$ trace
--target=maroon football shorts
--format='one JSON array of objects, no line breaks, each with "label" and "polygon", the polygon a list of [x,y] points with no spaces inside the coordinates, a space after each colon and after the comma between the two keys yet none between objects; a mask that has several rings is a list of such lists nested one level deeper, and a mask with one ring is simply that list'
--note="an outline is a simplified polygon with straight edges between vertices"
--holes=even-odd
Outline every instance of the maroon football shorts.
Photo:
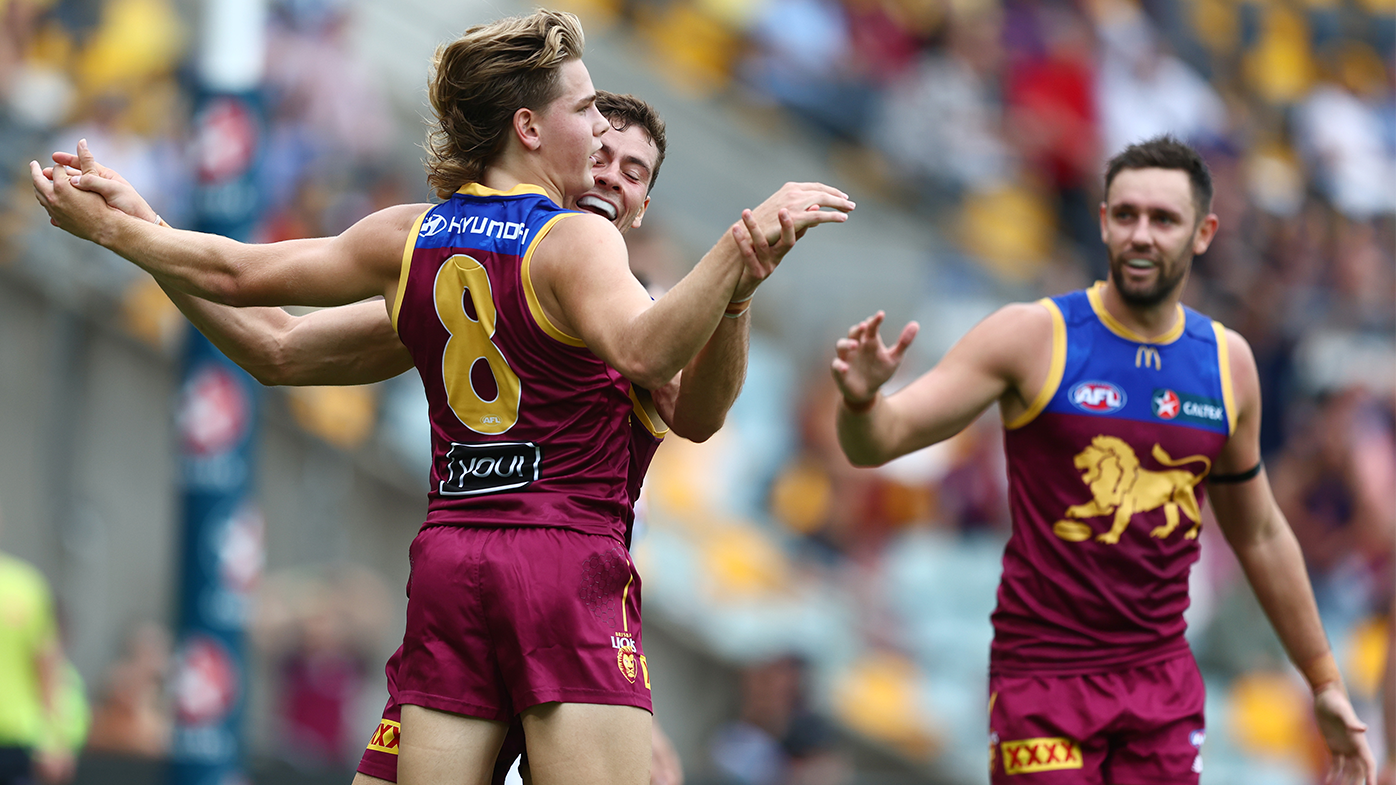
[{"label": "maroon football shorts", "polygon": [[1191,653],[1165,661],[1120,671],[1071,676],[990,675],[990,769],[992,785],[1197,785],[1202,767],[1200,749],[1205,737],[1204,684]]},{"label": "maroon football shorts", "polygon": [[[390,659],[387,667],[389,698],[380,721],[370,740],[356,771],[362,774],[397,783],[398,742],[400,735],[401,706],[396,701],[396,680],[394,670],[401,654],[401,648]],[[521,766],[527,765],[525,738],[520,719],[516,717],[510,724],[491,777],[491,785],[504,785],[507,775],[516,760],[522,757]]]},{"label": "maroon football shorts", "polygon": [[[422,529],[412,544],[406,632],[402,646],[388,663],[390,701],[358,768],[363,774],[395,781],[401,703],[510,723],[525,709],[546,702],[590,703],[633,706],[652,711],[647,662],[643,654],[640,615],[640,580],[625,548],[618,540],[556,528],[475,528],[435,526]],[[515,743],[522,752],[522,734],[511,731],[502,758]]]}]

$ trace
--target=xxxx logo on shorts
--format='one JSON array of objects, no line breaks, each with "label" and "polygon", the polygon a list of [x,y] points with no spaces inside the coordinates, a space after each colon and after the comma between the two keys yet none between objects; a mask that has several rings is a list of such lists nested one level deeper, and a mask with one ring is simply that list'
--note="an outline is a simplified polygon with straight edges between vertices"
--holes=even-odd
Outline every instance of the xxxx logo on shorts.
[{"label": "xxxx logo on shorts", "polygon": [[397,755],[400,735],[400,723],[386,719],[382,719],[376,731],[366,747],[371,750]]},{"label": "xxxx logo on shorts", "polygon": [[1001,742],[1001,747],[1005,774],[1010,775],[1083,768],[1083,759],[1079,744],[1071,739],[1058,737],[1054,738],[1035,738]]}]

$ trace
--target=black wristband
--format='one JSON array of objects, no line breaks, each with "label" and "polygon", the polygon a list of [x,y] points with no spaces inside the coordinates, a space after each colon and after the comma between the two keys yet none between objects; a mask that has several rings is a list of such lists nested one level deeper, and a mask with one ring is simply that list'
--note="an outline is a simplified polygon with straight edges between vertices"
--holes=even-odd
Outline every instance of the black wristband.
[{"label": "black wristband", "polygon": [[1244,472],[1234,474],[1222,475],[1209,475],[1206,479],[1209,484],[1234,484],[1246,482],[1258,476],[1263,466],[1263,462],[1259,462],[1252,468]]}]

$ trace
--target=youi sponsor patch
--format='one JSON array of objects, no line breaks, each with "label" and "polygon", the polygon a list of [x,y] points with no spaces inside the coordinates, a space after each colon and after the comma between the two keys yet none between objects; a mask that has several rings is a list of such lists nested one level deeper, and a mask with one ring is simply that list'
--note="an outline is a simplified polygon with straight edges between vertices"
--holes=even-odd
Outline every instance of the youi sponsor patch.
[{"label": "youi sponsor patch", "polygon": [[1226,424],[1227,420],[1224,403],[1219,400],[1185,393],[1165,388],[1153,390],[1151,398],[1151,411],[1156,418],[1166,421],[1214,426]]}]

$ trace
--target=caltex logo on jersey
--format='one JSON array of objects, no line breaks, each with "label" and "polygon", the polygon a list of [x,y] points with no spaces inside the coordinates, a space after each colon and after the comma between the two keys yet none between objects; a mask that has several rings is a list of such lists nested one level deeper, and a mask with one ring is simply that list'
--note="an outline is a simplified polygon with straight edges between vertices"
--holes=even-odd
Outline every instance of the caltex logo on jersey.
[{"label": "caltex logo on jersey", "polygon": [[1155,390],[1152,400],[1152,409],[1155,416],[1165,420],[1172,420],[1181,412],[1181,400],[1175,392],[1169,389]]},{"label": "caltex logo on jersey", "polygon": [[1078,384],[1072,388],[1069,394],[1070,401],[1078,408],[1091,413],[1104,414],[1111,413],[1122,409],[1126,401],[1126,396],[1123,390],[1111,383],[1100,381],[1089,381]]}]

